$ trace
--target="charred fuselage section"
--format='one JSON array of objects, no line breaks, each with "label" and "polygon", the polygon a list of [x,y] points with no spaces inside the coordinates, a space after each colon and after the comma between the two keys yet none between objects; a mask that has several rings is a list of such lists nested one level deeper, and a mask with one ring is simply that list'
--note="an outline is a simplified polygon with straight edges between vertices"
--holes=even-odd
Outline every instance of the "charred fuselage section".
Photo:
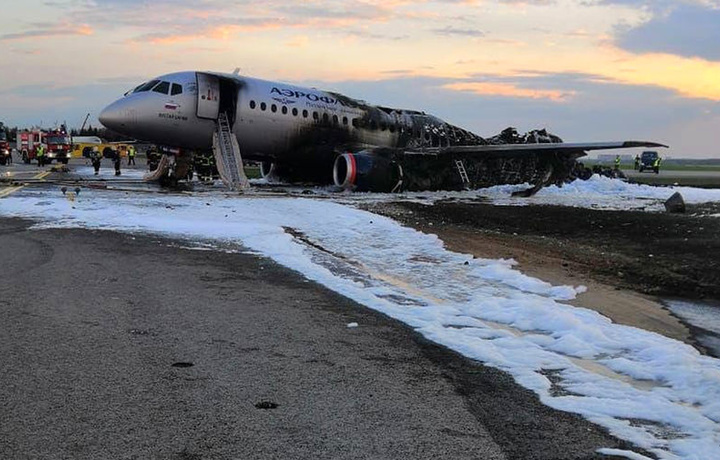
[{"label": "charred fuselage section", "polygon": [[[340,187],[364,191],[391,192],[395,191],[446,190],[472,189],[502,184],[532,184],[539,187],[553,183],[561,183],[566,180],[580,154],[547,151],[542,154],[529,152],[519,152],[512,154],[500,151],[478,153],[474,146],[497,146],[515,144],[545,144],[562,143],[561,139],[543,130],[532,131],[524,135],[519,135],[515,129],[509,128],[496,136],[486,139],[422,114],[422,119],[407,129],[401,128],[401,134],[410,134],[400,138],[399,146],[392,148],[379,148],[341,154],[334,163],[334,183]],[[411,120],[418,121],[413,114]]]},{"label": "charred fuselage section", "polygon": [[512,127],[491,138],[484,138],[426,113],[371,105],[334,93],[324,93],[330,95],[324,98],[333,107],[326,111],[312,111],[312,124],[300,125],[289,139],[288,155],[280,155],[271,162],[266,161],[265,171],[272,170],[275,177],[292,182],[305,181],[324,183],[333,182],[340,187],[362,191],[387,192],[406,190],[454,190],[487,186],[503,183],[545,183],[562,180],[565,172],[571,169],[575,158],[564,154],[550,155],[524,155],[476,154],[470,147],[479,146],[517,144],[562,143],[561,139],[542,130],[521,135]]}]

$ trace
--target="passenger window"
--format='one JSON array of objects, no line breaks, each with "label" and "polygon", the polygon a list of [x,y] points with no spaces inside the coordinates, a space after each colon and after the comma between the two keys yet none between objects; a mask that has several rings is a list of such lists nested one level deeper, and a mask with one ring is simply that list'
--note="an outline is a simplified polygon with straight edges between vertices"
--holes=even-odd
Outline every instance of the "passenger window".
[{"label": "passenger window", "polygon": [[277,108],[276,104],[272,104],[271,106],[271,110],[273,113],[277,112]]},{"label": "passenger window", "polygon": [[251,100],[249,105],[251,109],[255,109],[256,107],[256,102],[253,100]]},{"label": "passenger window", "polygon": [[298,111],[297,108],[293,108],[292,111],[293,116],[297,116],[298,115]]},{"label": "passenger window", "polygon": [[315,120],[319,120],[319,116],[318,112],[314,111],[313,114],[313,119]]},{"label": "passenger window", "polygon": [[288,110],[286,106],[282,106],[282,109],[281,110],[283,114],[287,114],[288,112]]},{"label": "passenger window", "polygon": [[306,118],[308,117],[308,112],[307,110],[303,110],[303,117]]},{"label": "passenger window", "polygon": [[333,115],[333,124],[337,125],[338,123],[338,119],[337,115]]},{"label": "passenger window", "polygon": [[264,111],[267,109],[267,106],[265,102],[262,102],[260,105],[261,110]]},{"label": "passenger window", "polygon": [[327,113],[324,113],[323,116],[323,121],[324,123],[328,123],[329,119],[329,117]]},{"label": "passenger window", "polygon": [[172,84],[171,95],[175,95],[182,94],[183,90],[181,85],[176,83],[174,83]]},{"label": "passenger window", "polygon": [[161,82],[151,90],[154,92],[157,92],[163,94],[168,94],[170,88],[170,84],[171,83],[165,81]]},{"label": "passenger window", "polygon": [[343,125],[348,125],[348,119],[347,117],[343,117]]}]

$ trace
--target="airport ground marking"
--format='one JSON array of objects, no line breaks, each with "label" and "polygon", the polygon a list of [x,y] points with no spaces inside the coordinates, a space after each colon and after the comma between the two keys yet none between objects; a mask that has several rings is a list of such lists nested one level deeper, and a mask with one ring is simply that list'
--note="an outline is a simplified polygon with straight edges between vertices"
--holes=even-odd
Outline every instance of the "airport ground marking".
[{"label": "airport ground marking", "polygon": [[[26,185],[21,185],[19,186],[10,186],[0,192],[0,198],[4,198],[24,188]],[[50,171],[43,171],[31,177],[33,178],[31,179],[42,180],[50,174]]]}]

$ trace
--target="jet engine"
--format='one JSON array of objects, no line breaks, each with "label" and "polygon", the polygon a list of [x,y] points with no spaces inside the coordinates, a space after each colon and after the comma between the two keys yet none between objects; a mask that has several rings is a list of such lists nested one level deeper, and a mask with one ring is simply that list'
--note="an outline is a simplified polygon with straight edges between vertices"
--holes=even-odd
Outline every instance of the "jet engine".
[{"label": "jet engine", "polygon": [[355,153],[345,153],[337,157],[334,164],[333,175],[335,185],[344,189],[373,192],[393,192],[401,189],[403,176],[402,167],[397,163],[385,157],[365,151]]}]

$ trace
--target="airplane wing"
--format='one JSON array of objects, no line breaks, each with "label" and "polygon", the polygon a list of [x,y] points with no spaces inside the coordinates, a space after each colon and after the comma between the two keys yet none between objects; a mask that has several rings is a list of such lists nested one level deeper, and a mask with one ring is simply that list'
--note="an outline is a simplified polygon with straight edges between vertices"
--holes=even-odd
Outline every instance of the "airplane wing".
[{"label": "airplane wing", "polygon": [[489,156],[500,156],[504,157],[521,156],[528,154],[555,154],[560,153],[577,157],[585,155],[587,151],[633,148],[667,148],[668,146],[654,142],[640,141],[626,141],[622,142],[567,143],[508,144],[440,147],[406,150],[405,155],[428,155],[461,154],[471,155],[478,154],[485,154]]}]

